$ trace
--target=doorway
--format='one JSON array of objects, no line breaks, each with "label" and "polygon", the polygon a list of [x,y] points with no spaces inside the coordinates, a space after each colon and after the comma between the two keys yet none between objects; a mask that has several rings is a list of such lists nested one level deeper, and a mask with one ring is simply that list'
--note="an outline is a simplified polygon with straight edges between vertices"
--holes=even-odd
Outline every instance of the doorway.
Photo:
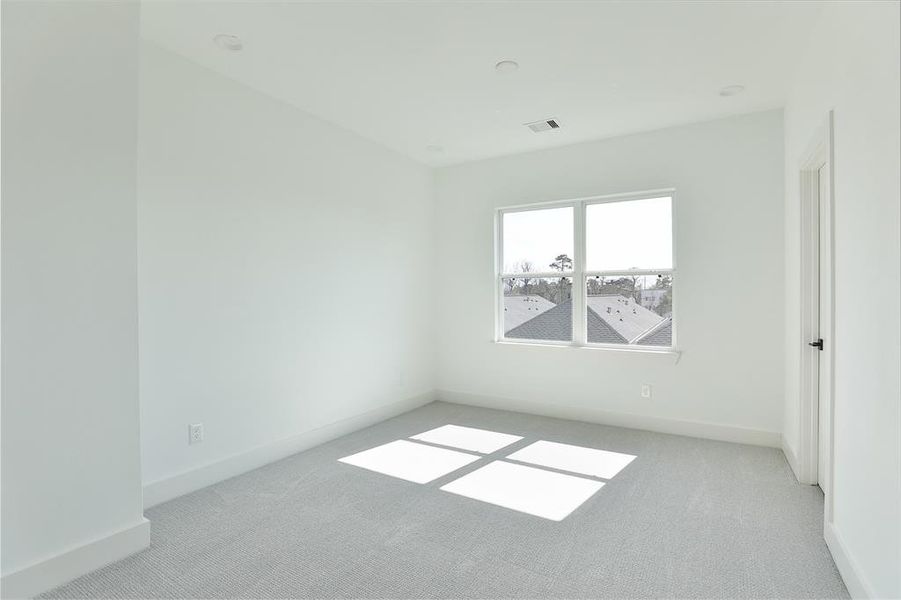
[{"label": "doorway", "polygon": [[800,166],[801,250],[801,439],[799,459],[803,483],[820,485],[825,497],[825,521],[832,522],[832,468],[834,413],[832,397],[833,389],[833,361],[835,341],[833,333],[833,263],[832,118],[831,111],[826,122],[817,132]]}]

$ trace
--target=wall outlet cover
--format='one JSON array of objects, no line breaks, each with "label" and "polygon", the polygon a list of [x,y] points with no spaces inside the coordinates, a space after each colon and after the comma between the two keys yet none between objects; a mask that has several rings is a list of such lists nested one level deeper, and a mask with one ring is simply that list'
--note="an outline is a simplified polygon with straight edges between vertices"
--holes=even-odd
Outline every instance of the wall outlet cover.
[{"label": "wall outlet cover", "polygon": [[189,445],[197,444],[204,440],[204,429],[202,423],[195,424],[189,424]]}]

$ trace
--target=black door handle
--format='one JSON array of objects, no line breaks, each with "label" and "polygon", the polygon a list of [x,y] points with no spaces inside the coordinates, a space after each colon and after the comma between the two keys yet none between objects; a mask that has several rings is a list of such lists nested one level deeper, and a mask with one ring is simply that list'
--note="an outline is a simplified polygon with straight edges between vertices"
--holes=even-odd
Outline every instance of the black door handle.
[{"label": "black door handle", "polygon": [[818,348],[821,352],[824,348],[824,343],[822,338],[821,338],[817,340],[817,341],[809,343],[809,346]]}]

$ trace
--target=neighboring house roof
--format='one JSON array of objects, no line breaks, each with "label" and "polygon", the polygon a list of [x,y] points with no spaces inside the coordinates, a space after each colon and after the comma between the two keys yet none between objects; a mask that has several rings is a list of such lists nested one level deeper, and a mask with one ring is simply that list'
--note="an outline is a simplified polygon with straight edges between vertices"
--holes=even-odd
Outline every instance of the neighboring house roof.
[{"label": "neighboring house roof", "polygon": [[589,343],[600,343],[627,344],[628,340],[622,335],[594,310],[589,307],[587,313],[587,331]]},{"label": "neighboring house roof", "polygon": [[611,326],[624,338],[630,343],[634,343],[643,334],[664,320],[661,316],[642,306],[633,299],[620,295],[587,296],[588,307],[596,313]]},{"label": "neighboring house roof", "polygon": [[543,340],[568,341],[572,339],[572,301],[568,300],[547,310],[516,327],[509,330],[504,334],[507,338]]},{"label": "neighboring house roof", "polygon": [[504,303],[505,310],[504,319],[504,329],[508,331],[524,323],[555,306],[555,304],[543,297],[535,295],[526,295],[522,296],[504,296]]},{"label": "neighboring house roof", "polygon": [[672,345],[672,318],[666,318],[659,324],[650,331],[643,335],[636,343],[640,345],[659,346],[663,346],[668,347]]},{"label": "neighboring house roof", "polygon": [[[588,298],[587,322],[588,342],[593,343],[632,344],[655,346],[670,346],[672,339],[672,318],[663,318],[623,296],[596,296]],[[545,299],[538,297],[551,307],[540,311],[537,306],[545,307],[544,303],[537,303],[534,310],[515,313],[529,318],[513,327],[509,327],[510,308],[505,314],[505,338],[556,341],[567,341],[572,339],[572,300],[567,301],[556,306]],[[516,301],[522,297],[505,297],[505,307],[510,299]],[[607,307],[611,309],[608,314]]]}]

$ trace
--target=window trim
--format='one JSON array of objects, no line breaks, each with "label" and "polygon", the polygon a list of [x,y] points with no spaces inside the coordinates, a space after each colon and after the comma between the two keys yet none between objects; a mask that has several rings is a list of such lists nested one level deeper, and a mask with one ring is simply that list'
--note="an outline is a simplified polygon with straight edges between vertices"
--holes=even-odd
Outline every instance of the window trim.
[{"label": "window trim", "polygon": [[[673,187],[635,192],[619,193],[501,207],[495,210],[495,271],[494,275],[495,303],[495,327],[494,342],[512,345],[589,348],[644,353],[678,354],[677,335],[677,306],[676,221],[675,217],[676,191]],[[529,278],[572,278],[573,322],[572,340],[533,340],[504,337],[504,280],[513,277],[521,277],[523,273],[508,273],[503,271],[503,218],[505,214],[565,207],[573,207],[573,269],[562,272],[529,272]],[[670,346],[640,346],[633,344],[592,343],[587,340],[587,312],[585,308],[587,300],[587,278],[596,275],[611,276],[654,275],[664,273],[672,276],[672,342]],[[586,215],[588,205],[659,198],[665,196],[671,199],[671,246],[672,266],[668,269],[643,269],[596,271],[585,270],[587,241],[586,236]]]}]

